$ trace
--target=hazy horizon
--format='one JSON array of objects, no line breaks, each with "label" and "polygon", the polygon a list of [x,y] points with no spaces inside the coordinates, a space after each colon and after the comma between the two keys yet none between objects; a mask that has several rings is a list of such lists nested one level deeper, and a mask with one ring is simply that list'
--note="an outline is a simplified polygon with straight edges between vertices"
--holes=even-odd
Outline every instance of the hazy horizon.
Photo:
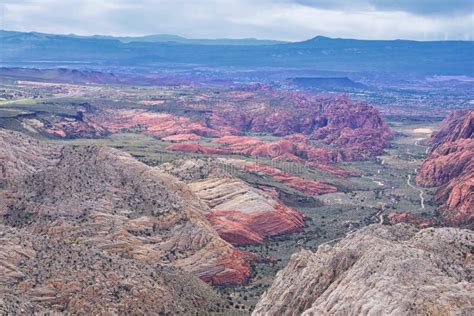
[{"label": "hazy horizon", "polygon": [[376,0],[336,1],[318,0],[204,0],[197,2],[181,0],[177,1],[165,0],[106,0],[99,2],[91,0],[4,0],[0,5],[0,28],[14,31],[89,36],[94,35],[117,36],[138,36],[162,34],[176,35],[191,39],[243,39],[248,38],[287,41],[301,41],[321,35],[333,38],[374,39],[387,40],[400,39],[425,41],[430,40],[473,40],[474,21],[473,2],[469,0],[396,1]]},{"label": "hazy horizon", "polygon": [[127,38],[137,38],[155,36],[165,36],[176,37],[191,40],[247,40],[270,41],[286,43],[298,42],[310,40],[318,37],[322,37],[332,39],[355,40],[380,41],[389,41],[393,40],[412,41],[426,42],[435,41],[474,41],[474,38],[470,39],[420,39],[398,38],[389,39],[379,38],[332,37],[324,34],[316,34],[313,36],[300,40],[281,40],[273,38],[240,37],[217,37],[213,38],[207,37],[191,37],[180,34],[164,33],[154,33],[134,35],[118,34],[111,35],[98,33],[94,34],[59,33],[57,32],[42,32],[34,30],[29,30],[21,31],[13,29],[6,29],[0,28],[0,31],[24,33],[35,33],[51,35],[64,36],[91,37],[95,36],[100,37]]}]

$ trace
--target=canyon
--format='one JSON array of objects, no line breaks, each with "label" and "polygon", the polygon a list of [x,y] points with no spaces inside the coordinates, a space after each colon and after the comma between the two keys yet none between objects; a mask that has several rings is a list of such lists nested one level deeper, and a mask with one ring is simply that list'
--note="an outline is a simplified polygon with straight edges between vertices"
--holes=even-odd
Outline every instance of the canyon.
[{"label": "canyon", "polygon": [[434,199],[440,206],[439,212],[442,220],[447,224],[461,226],[473,227],[474,223],[474,110],[467,111],[458,111],[454,112],[442,122],[442,126],[441,130],[433,134],[431,139],[432,147],[426,160],[421,167],[416,178],[418,184],[426,186],[434,186],[438,188],[435,194]]},{"label": "canyon", "polygon": [[[62,74],[64,83],[50,82],[39,71],[21,81],[11,82],[12,71],[1,85],[6,99],[0,101],[0,297],[0,313],[62,313],[175,314],[259,315],[366,314],[469,314],[472,310],[472,282],[469,278],[472,268],[472,143],[473,111],[454,111],[443,123],[427,118],[385,115],[378,105],[368,105],[357,96],[286,90],[275,85],[259,84],[208,85],[191,81],[161,86],[129,85],[135,78],[90,72],[52,71],[48,75]],[[424,140],[431,130],[437,130],[429,140]]]},{"label": "canyon", "polygon": [[[208,154],[231,154],[315,163],[328,164],[345,161],[364,160],[381,154],[394,134],[375,108],[362,103],[357,103],[344,96],[316,96],[278,91],[259,86],[251,89],[232,89],[221,92],[218,100],[210,99],[204,104],[203,99],[210,96],[206,93],[182,100],[170,99],[162,99],[156,104],[142,103],[117,107],[106,106],[102,103],[92,104],[78,104],[71,109],[76,112],[76,116],[56,117],[51,121],[41,120],[31,127],[49,135],[61,138],[93,138],[102,137],[108,134],[132,130],[171,142],[180,142],[169,146],[169,150]],[[286,138],[272,142],[259,140],[243,134],[267,134]],[[208,145],[196,141],[202,137],[216,138]],[[278,99],[277,103],[270,103],[271,99]]]}]

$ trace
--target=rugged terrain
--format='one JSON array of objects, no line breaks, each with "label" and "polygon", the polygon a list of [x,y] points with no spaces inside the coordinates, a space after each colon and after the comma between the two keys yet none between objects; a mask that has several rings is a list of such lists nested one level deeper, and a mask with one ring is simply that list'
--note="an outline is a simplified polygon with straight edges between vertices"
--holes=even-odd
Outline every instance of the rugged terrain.
[{"label": "rugged terrain", "polygon": [[178,160],[174,162],[162,165],[161,168],[187,181],[190,188],[202,201],[208,205],[211,211],[206,216],[209,221],[222,238],[234,244],[261,244],[265,238],[301,231],[304,226],[304,215],[297,211],[284,205],[278,198],[278,193],[274,190],[267,191],[252,187],[243,181],[227,174],[219,168],[216,162],[200,160]]},{"label": "rugged terrain", "polygon": [[[440,122],[430,117],[384,116],[375,108],[345,96],[288,90],[263,84],[239,85],[205,85],[200,82],[179,82],[164,84],[154,75],[136,86],[127,85],[135,80],[134,75],[124,77],[96,72],[64,70],[22,71],[12,69],[0,74],[0,126],[32,137],[2,130],[0,140],[0,224],[5,232],[5,251],[2,261],[11,281],[3,283],[0,298],[7,311],[89,311],[93,310],[138,313],[181,312],[249,313],[274,280],[275,274],[289,263],[291,255],[305,249],[309,253],[373,223],[394,224],[405,221],[422,228],[442,224],[435,212],[438,208],[431,197],[441,183],[432,188],[416,185],[414,178],[429,150],[426,139]],[[11,254],[9,241],[16,238],[30,242],[27,258]],[[118,287],[99,275],[104,259],[117,271]],[[97,284],[82,286],[85,274],[96,276]],[[408,243],[415,228],[406,229],[407,239],[399,244]],[[70,278],[76,273],[79,277],[79,290]],[[81,254],[92,258],[84,269]],[[69,255],[63,257],[53,252],[58,249]],[[134,275],[146,281],[141,284],[132,279]],[[79,265],[68,265],[69,256]],[[362,96],[352,93],[351,98],[362,100]],[[447,130],[444,134],[465,135]],[[58,266],[58,270],[44,268],[50,265]],[[118,303],[134,301],[125,307]],[[50,82],[59,75],[63,80]],[[412,109],[422,113],[422,107]],[[154,273],[149,279],[147,270]],[[66,291],[68,285],[75,291]]]},{"label": "rugged terrain", "polygon": [[0,296],[6,313],[22,308],[26,311],[66,311],[74,313],[108,312],[153,313],[167,312],[172,313],[205,310],[218,310],[225,307],[219,296],[201,280],[212,284],[239,283],[248,278],[250,271],[242,253],[222,239],[208,223],[204,214],[209,211],[206,205],[196,198],[186,185],[175,178],[143,164],[128,155],[113,149],[98,146],[76,147],[63,147],[47,145],[15,132],[0,130],[1,182],[0,223],[2,227],[0,265],[3,272],[0,287]]},{"label": "rugged terrain", "polygon": [[[46,94],[41,90],[49,91],[58,89],[53,100],[35,101],[43,110],[39,111],[36,104],[19,106],[13,101],[7,101],[3,110],[9,114],[2,125],[9,126],[14,125],[25,132],[66,139],[77,138],[97,138],[126,131],[139,133],[157,138],[170,143],[169,150],[205,154],[241,155],[326,165],[344,161],[364,160],[382,154],[394,134],[374,107],[341,96],[304,94],[278,90],[260,85],[226,89],[196,90],[189,88],[150,90],[116,89],[108,87],[64,85],[44,83],[21,82],[30,92],[31,88],[40,90],[40,95]],[[67,98],[81,96],[93,99],[88,102],[68,102]],[[273,139],[257,139],[258,135],[272,135]],[[107,94],[114,94],[117,98],[108,99]]]},{"label": "rugged terrain", "polygon": [[434,186],[439,187],[433,199],[440,205],[440,215],[443,221],[448,224],[473,227],[474,223],[474,110],[458,111],[452,113],[442,124],[442,129],[438,132],[434,133],[431,140],[432,148],[426,160],[421,167],[417,175],[417,183],[426,186]]},{"label": "rugged terrain", "polygon": [[386,314],[449,315],[453,314],[468,315],[474,313],[474,305],[472,276],[473,268],[472,251],[474,244],[474,235],[472,231],[453,228],[431,228],[420,230],[405,224],[392,226],[372,225],[350,234],[334,246],[321,245],[316,252],[305,250],[293,255],[287,267],[278,273],[272,286],[263,296],[254,311],[252,315],[305,315]]}]

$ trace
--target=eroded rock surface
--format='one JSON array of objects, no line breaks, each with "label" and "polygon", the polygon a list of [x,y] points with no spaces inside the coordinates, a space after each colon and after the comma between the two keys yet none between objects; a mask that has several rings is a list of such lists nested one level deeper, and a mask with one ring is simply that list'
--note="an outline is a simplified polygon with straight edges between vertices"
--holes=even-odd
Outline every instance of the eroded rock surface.
[{"label": "eroded rock surface", "polygon": [[216,168],[216,164],[212,165],[209,161],[196,159],[194,160],[182,160],[162,165],[160,168],[165,171],[177,176],[188,183],[190,188],[210,209],[206,216],[209,221],[217,231],[222,238],[234,244],[261,244],[264,238],[300,231],[304,226],[304,216],[296,210],[286,206],[275,196],[260,189],[254,188],[243,181],[233,177],[228,173],[220,168]]},{"label": "eroded rock surface", "polygon": [[474,245],[474,235],[472,231],[455,228],[429,228],[420,230],[405,223],[393,226],[372,225],[351,234],[333,246],[326,245],[320,246],[317,252],[305,250],[293,255],[287,267],[279,272],[270,289],[266,291],[254,310],[253,315],[425,315],[471,315],[474,311],[474,305],[472,273],[474,268],[472,253]]},{"label": "eroded rock surface", "polygon": [[22,229],[16,230],[0,224],[0,314],[20,314],[65,312],[75,314],[131,314],[190,313],[197,311],[219,310],[219,305],[223,301],[206,284],[182,270],[158,264],[146,264],[138,260],[111,255],[94,246],[87,246],[69,239],[62,240],[45,234],[34,234]]},{"label": "eroded rock surface", "polygon": [[[212,291],[203,281],[213,284],[232,284],[245,282],[251,272],[241,253],[230,244],[222,239],[206,219],[210,207],[198,199],[186,184],[171,176],[137,161],[129,155],[109,148],[96,146],[78,147],[57,147],[45,145],[17,133],[0,131],[0,148],[2,184],[0,188],[0,235],[3,245],[0,249],[0,301],[8,301],[7,311],[15,307],[33,311],[51,310],[84,313],[108,312],[155,313],[214,309]],[[191,289],[191,293],[182,296],[178,294]],[[19,300],[12,300],[12,295]]]},{"label": "eroded rock surface", "polygon": [[[77,117],[65,117],[60,121],[51,122],[37,129],[57,137],[74,137],[74,132],[79,137],[95,137],[123,131],[133,131],[170,141],[191,141],[199,139],[195,135],[202,137],[215,137],[240,136],[250,133],[263,133],[287,138],[273,142],[261,142],[245,137],[237,138],[238,143],[232,144],[221,142],[228,152],[264,157],[292,160],[307,160],[326,164],[340,161],[361,160],[381,154],[393,134],[376,109],[365,104],[353,102],[349,98],[341,96],[315,96],[258,88],[252,91],[232,90],[220,92],[218,99],[207,94],[189,96],[182,99],[144,100],[132,106],[115,108],[100,103],[75,106]],[[215,154],[211,148],[197,148],[196,144],[190,143],[185,146],[172,146],[172,150]],[[311,142],[319,143],[316,147]]]},{"label": "eroded rock surface", "polygon": [[432,142],[433,146],[425,162],[424,162],[417,175],[417,183],[426,186],[439,186],[434,198],[434,200],[440,204],[440,215],[445,223],[456,225],[463,225],[472,227],[474,223],[474,119],[474,110],[467,111],[457,111],[452,113],[443,123],[443,128],[432,136]]}]

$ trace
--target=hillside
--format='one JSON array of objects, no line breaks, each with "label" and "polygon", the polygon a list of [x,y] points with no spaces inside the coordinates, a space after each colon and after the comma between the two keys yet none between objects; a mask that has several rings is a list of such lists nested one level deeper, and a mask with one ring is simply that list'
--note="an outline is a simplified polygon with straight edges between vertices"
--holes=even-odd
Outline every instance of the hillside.
[{"label": "hillside", "polygon": [[80,148],[47,145],[15,132],[0,130],[0,225],[1,229],[0,244],[0,312],[8,313],[22,308],[30,312],[107,313],[140,313],[149,314],[220,310],[224,302],[204,281],[211,284],[241,283],[249,276],[249,268],[241,253],[222,239],[208,223],[203,214],[208,207],[198,200],[185,184],[170,176],[137,161],[127,154],[106,147],[90,146]]}]

